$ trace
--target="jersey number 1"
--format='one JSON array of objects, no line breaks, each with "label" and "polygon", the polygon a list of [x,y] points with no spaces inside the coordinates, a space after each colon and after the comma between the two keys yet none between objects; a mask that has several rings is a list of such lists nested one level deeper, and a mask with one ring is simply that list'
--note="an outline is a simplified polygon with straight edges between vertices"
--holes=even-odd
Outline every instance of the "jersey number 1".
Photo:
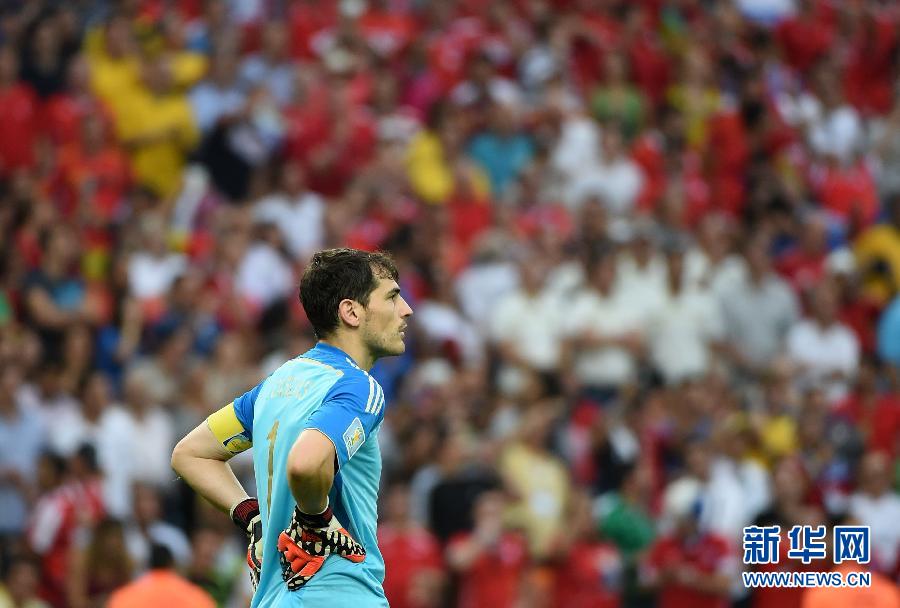
[{"label": "jersey number 1", "polygon": [[271,505],[272,482],[274,459],[275,442],[277,435],[279,421],[276,420],[267,436],[269,442],[268,457],[267,463],[268,467],[267,493],[266,500],[267,514],[270,514]]}]

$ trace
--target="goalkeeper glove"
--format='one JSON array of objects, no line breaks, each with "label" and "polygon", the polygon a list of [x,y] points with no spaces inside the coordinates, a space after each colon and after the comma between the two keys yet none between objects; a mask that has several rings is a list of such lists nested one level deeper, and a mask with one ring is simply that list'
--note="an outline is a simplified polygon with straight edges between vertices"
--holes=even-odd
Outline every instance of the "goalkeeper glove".
[{"label": "goalkeeper glove", "polygon": [[257,498],[248,498],[234,505],[230,511],[231,520],[246,534],[248,540],[247,563],[250,570],[250,577],[254,593],[259,583],[263,548],[263,537],[262,524],[259,505]]},{"label": "goalkeeper glove", "polygon": [[278,542],[283,579],[292,592],[305,585],[322,566],[329,554],[336,554],[355,563],[363,562],[366,556],[364,547],[354,540],[334,515],[330,505],[323,513],[316,515],[305,514],[296,506],[289,528],[280,534]]}]

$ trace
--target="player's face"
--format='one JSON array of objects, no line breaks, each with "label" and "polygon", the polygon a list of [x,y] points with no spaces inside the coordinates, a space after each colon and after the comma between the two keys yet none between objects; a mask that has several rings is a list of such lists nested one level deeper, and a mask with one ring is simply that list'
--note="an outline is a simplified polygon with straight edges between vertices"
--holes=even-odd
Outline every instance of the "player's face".
[{"label": "player's face", "polygon": [[375,358],[402,354],[405,350],[404,342],[407,319],[413,311],[400,294],[399,287],[395,280],[380,278],[378,287],[371,293],[366,311],[365,322],[363,329],[363,339]]}]

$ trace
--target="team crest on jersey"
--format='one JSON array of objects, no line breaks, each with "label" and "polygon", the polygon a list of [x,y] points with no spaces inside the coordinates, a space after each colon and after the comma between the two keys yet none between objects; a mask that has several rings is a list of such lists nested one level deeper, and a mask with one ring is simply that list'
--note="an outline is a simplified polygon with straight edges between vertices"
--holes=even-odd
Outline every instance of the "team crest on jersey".
[{"label": "team crest on jersey", "polygon": [[352,457],[365,441],[365,433],[360,419],[357,416],[352,422],[343,434],[343,438],[348,454],[348,458]]}]

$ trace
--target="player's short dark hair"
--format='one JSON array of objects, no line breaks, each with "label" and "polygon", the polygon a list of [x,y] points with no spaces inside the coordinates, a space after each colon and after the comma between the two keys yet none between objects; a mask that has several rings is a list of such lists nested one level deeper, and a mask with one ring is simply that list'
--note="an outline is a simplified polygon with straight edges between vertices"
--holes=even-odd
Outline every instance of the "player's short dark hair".
[{"label": "player's short dark hair", "polygon": [[370,294],[377,288],[379,278],[388,278],[398,280],[398,271],[390,256],[380,252],[369,252],[348,248],[337,248],[316,252],[301,278],[299,298],[317,337],[321,339],[328,336],[339,327],[338,304],[345,299],[357,301],[365,307],[369,302]]}]

